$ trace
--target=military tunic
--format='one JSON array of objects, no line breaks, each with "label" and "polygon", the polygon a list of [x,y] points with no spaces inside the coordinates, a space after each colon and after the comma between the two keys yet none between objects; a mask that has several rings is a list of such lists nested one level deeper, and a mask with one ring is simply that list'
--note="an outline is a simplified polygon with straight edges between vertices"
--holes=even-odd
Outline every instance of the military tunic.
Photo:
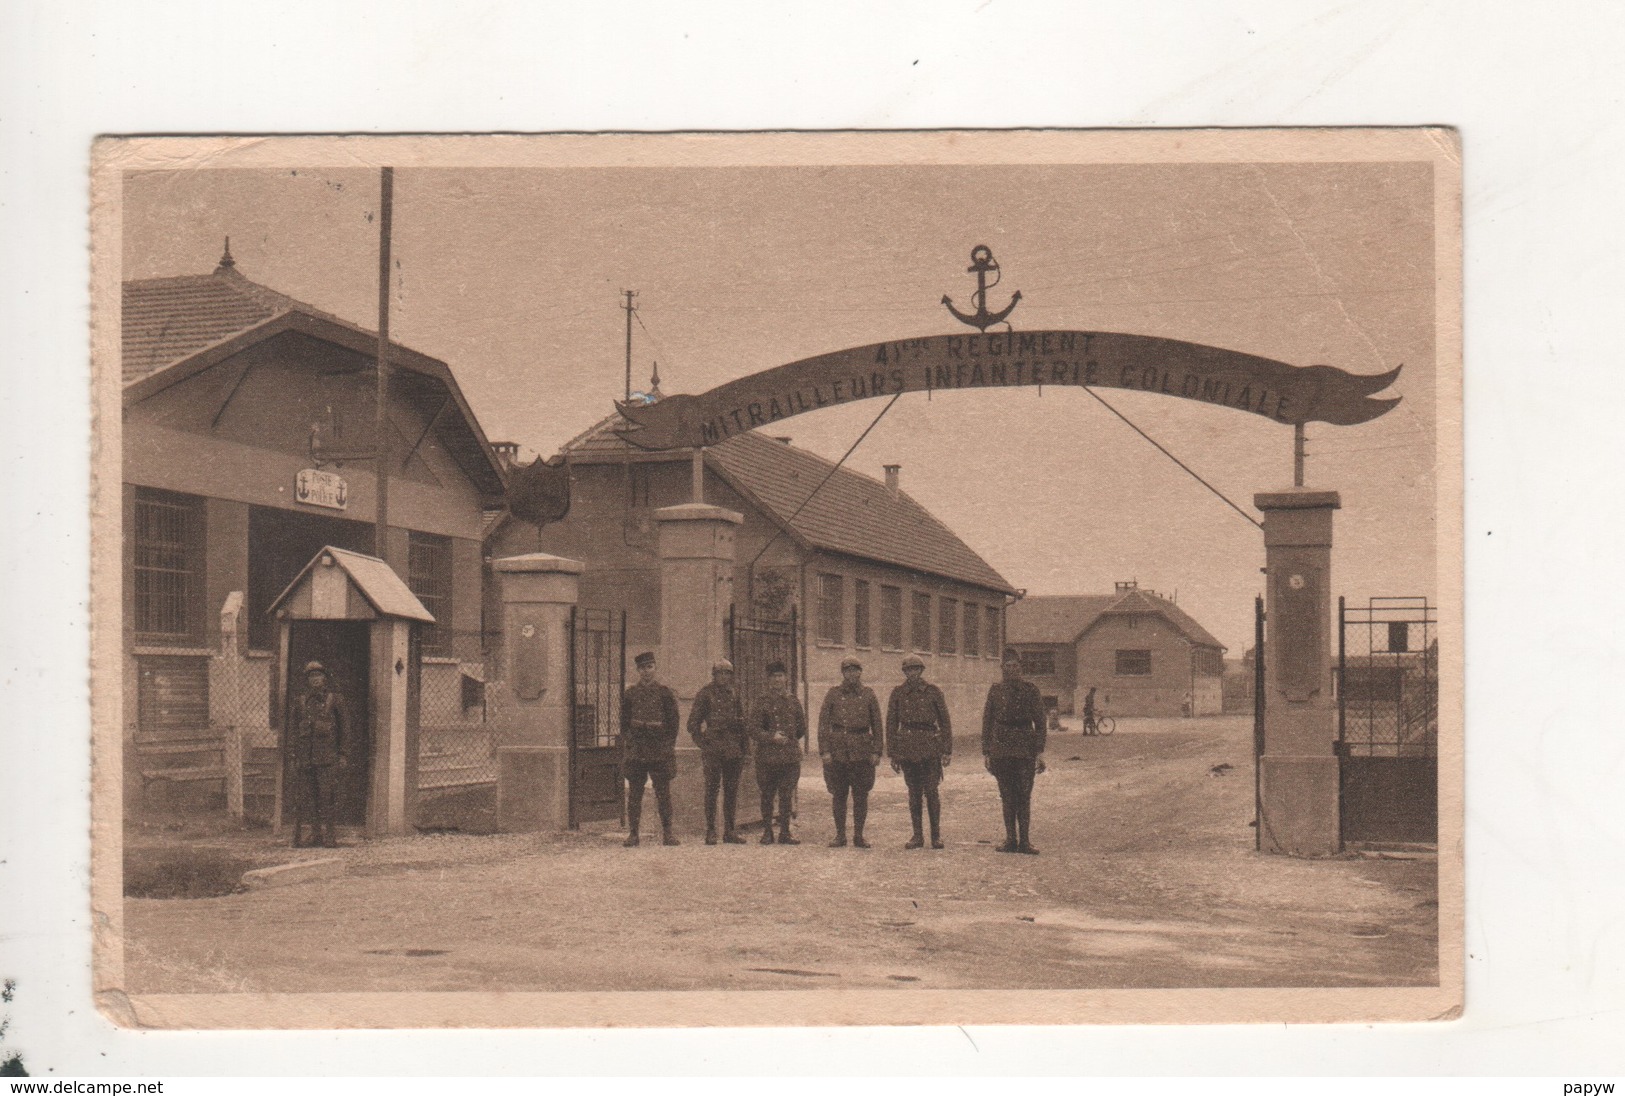
[{"label": "military tunic", "polygon": [[950,718],[943,693],[938,686],[922,680],[918,683],[906,681],[892,690],[889,698],[886,725],[886,744],[888,757],[899,762],[934,760],[952,757],[952,735]]},{"label": "military tunic", "polygon": [[1024,680],[997,682],[990,687],[984,709],[982,736],[982,752],[993,758],[1034,758],[1045,751],[1046,739],[1046,717],[1037,685]]},{"label": "military tunic", "polygon": [[350,730],[343,700],[337,692],[325,687],[320,689],[309,689],[289,708],[290,742],[296,782],[294,846],[305,845],[304,826],[308,822],[311,828],[313,844],[331,846],[336,844],[333,828],[337,796],[335,767],[347,760]]},{"label": "military tunic", "polygon": [[843,684],[832,687],[826,694],[819,716],[819,749],[829,760],[839,762],[868,761],[884,753],[884,727],[877,698],[871,688],[861,685],[854,687]]},{"label": "military tunic", "polygon": [[640,682],[628,688],[623,697],[621,712],[621,726],[623,757],[628,764],[654,767],[675,766],[675,745],[680,725],[678,706],[675,695],[670,688],[658,682],[646,684]]},{"label": "military tunic", "polygon": [[701,688],[695,698],[687,722],[688,731],[706,760],[720,760],[740,758],[745,754],[748,744],[744,711],[738,691],[732,687],[711,683]]},{"label": "military tunic", "polygon": [[[758,771],[767,766],[791,764],[799,766],[802,754],[798,741],[805,738],[807,731],[805,714],[797,698],[787,694],[770,694],[762,697],[754,704],[749,722],[749,731],[756,745],[756,756]],[[784,735],[784,742],[774,742],[775,735]]]}]

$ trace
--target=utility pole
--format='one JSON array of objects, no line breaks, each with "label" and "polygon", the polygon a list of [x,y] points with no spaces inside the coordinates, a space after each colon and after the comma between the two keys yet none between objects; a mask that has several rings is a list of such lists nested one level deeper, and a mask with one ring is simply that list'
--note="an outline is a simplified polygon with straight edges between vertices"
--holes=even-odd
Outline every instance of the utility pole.
[{"label": "utility pole", "polygon": [[375,409],[375,439],[374,450],[377,492],[375,519],[374,554],[381,559],[387,558],[388,513],[388,494],[391,453],[388,408],[389,371],[388,367],[393,167],[382,167],[380,178],[380,238],[379,246],[377,374]]},{"label": "utility pole", "polygon": [[1305,425],[1297,422],[1294,426],[1294,487],[1303,487],[1305,483]]},{"label": "utility pole", "polygon": [[626,313],[625,351],[625,390],[624,401],[629,402],[632,391],[631,387],[632,325],[634,309],[633,301],[636,295],[633,290],[622,290],[626,300],[623,306]]}]

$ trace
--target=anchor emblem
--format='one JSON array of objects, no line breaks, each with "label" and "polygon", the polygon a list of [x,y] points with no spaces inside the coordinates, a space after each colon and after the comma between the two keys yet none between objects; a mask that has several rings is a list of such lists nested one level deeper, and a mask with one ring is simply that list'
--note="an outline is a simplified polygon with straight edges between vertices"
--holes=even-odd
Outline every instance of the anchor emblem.
[{"label": "anchor emblem", "polygon": [[[1006,320],[1021,299],[1021,293],[1016,290],[1007,306],[997,313],[990,313],[986,306],[987,291],[998,283],[1002,275],[989,247],[978,244],[971,252],[972,265],[967,268],[967,273],[973,273],[977,276],[978,288],[972,298],[977,310],[973,313],[965,313],[955,308],[950,297],[945,294],[940,300],[953,316],[961,322],[985,332],[988,327]],[[990,272],[996,276],[992,286],[988,284],[987,277]]]}]

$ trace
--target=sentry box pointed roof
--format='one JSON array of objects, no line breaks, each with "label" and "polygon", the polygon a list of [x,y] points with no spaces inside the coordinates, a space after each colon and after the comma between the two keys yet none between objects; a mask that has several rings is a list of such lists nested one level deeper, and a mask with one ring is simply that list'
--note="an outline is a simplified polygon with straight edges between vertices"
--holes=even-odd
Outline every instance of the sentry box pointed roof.
[{"label": "sentry box pointed roof", "polygon": [[271,605],[268,612],[298,619],[370,619],[390,617],[432,624],[436,621],[396,572],[383,559],[329,546],[321,549]]}]

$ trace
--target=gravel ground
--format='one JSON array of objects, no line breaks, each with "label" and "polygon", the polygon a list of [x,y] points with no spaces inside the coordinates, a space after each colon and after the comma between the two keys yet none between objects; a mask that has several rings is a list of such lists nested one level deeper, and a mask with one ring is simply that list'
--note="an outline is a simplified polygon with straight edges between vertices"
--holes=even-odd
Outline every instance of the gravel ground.
[{"label": "gravel ground", "polygon": [[[356,990],[583,990],[872,987],[995,988],[1383,986],[1435,984],[1437,977],[1436,865],[1431,858],[1296,860],[1253,852],[1250,720],[1125,720],[1109,739],[1056,734],[1035,792],[1033,838],[1041,857],[995,854],[1002,830],[995,786],[973,755],[952,766],[943,787],[945,851],[902,849],[909,832],[904,784],[884,767],[872,801],[869,851],[823,847],[834,829],[816,766],[808,766],[801,783],[798,846],[706,846],[693,834],[678,848],[621,849],[615,833],[474,836],[432,835],[375,841],[336,851],[347,867],[343,878],[204,899],[126,899],[126,970],[130,992],[314,992]],[[209,839],[262,865],[335,853],[274,848],[263,834],[221,834]]]}]

